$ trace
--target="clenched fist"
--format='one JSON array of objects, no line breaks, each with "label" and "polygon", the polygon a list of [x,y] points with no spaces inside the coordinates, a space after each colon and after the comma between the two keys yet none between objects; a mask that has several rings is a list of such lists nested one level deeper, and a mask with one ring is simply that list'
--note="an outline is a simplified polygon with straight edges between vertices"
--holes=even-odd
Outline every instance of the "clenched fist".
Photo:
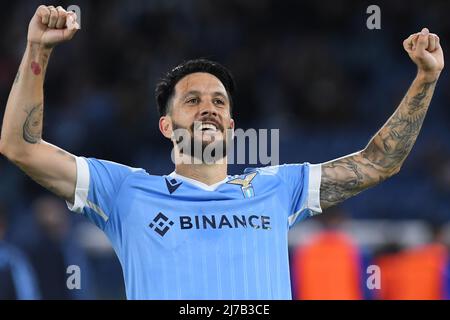
[{"label": "clenched fist", "polygon": [[76,32],[80,27],[76,21],[77,17],[75,13],[70,11],[68,12],[60,6],[56,8],[53,6],[46,6],[43,5],[39,6],[30,22],[28,30],[28,42],[39,44],[45,47],[50,48],[54,47],[58,43],[72,39]]},{"label": "clenched fist", "polygon": [[435,34],[429,32],[428,28],[423,28],[421,32],[413,34],[403,41],[403,45],[410,57],[417,66],[420,74],[421,73],[429,78],[438,77],[444,66],[444,59],[439,37]]}]

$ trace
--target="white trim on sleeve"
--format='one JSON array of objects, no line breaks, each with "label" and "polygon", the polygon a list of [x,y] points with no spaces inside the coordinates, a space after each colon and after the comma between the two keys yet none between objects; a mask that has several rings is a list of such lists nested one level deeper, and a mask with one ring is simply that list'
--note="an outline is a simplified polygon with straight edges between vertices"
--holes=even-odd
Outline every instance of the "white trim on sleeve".
[{"label": "white trim on sleeve", "polygon": [[89,167],[87,162],[84,158],[80,157],[76,157],[77,177],[74,202],[73,204],[67,201],[65,202],[70,210],[77,213],[82,213],[83,208],[87,205],[87,201],[89,188],[90,176]]},{"label": "white trim on sleeve", "polygon": [[288,222],[290,227],[292,227],[299,216],[304,210],[309,210],[310,216],[316,215],[322,213],[322,210],[320,204],[320,195],[321,173],[321,164],[316,164],[314,165],[309,165],[308,188],[308,195],[306,200],[302,208],[288,217]]},{"label": "white trim on sleeve", "polygon": [[313,165],[310,165],[309,170],[309,184],[308,191],[307,208],[311,210],[311,215],[314,215],[322,213],[322,210],[320,204],[320,195],[321,173],[322,171],[321,164],[317,164]]}]

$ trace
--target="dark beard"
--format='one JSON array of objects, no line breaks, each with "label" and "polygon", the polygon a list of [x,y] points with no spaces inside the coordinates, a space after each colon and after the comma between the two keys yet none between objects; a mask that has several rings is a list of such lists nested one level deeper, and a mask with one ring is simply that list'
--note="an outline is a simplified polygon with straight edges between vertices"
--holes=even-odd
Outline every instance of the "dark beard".
[{"label": "dark beard", "polygon": [[[176,131],[178,129],[186,130],[189,134],[190,138],[188,141],[183,141],[184,137],[183,136],[175,137],[175,143],[179,146],[180,154],[184,154],[201,161],[203,163],[211,164],[224,158],[227,156],[227,140],[224,132],[229,132],[225,130],[221,130],[224,137],[221,141],[212,141],[208,142],[201,140],[202,141],[197,141],[194,135],[194,123],[188,128],[184,127],[173,121],[173,131]],[[201,155],[196,149],[198,149],[197,144],[201,145]],[[207,151],[205,154],[205,149]]]}]

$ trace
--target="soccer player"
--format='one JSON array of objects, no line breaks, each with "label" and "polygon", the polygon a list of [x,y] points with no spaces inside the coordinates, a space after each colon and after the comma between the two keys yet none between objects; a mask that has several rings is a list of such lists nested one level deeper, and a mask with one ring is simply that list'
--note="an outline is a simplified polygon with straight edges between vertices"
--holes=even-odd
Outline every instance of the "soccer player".
[{"label": "soccer player", "polygon": [[[67,201],[71,210],[83,214],[107,234],[122,265],[128,299],[291,299],[288,254],[288,230],[296,223],[381,182],[399,172],[419,133],[444,63],[439,37],[425,29],[407,38],[402,45],[418,68],[417,75],[396,111],[363,149],[347,156],[321,164],[290,164],[249,170],[238,176],[228,176],[226,162],[192,164],[177,161],[174,172],[165,176],[154,176],[142,170],[107,161],[75,156],[42,140],[44,76],[49,57],[56,45],[73,37],[78,28],[75,15],[60,7],[40,6],[29,24],[27,47],[8,100],[1,134],[0,151],[11,161],[37,182]],[[235,128],[231,113],[233,93],[233,81],[229,72],[217,63],[205,60],[192,60],[175,68],[157,85],[156,96],[160,115],[159,128],[163,135],[174,142],[176,159],[196,156],[180,152],[173,134],[176,129],[184,129],[191,133],[193,141],[200,141],[204,149],[211,144],[226,144],[230,141],[224,131]]]}]

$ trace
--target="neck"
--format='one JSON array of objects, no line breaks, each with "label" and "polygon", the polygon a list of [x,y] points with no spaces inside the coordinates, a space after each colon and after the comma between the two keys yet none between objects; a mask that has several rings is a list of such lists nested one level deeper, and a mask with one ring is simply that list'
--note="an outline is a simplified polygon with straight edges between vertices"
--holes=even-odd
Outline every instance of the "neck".
[{"label": "neck", "polygon": [[176,173],[188,178],[194,179],[207,185],[212,185],[225,179],[227,175],[227,163],[222,163],[220,164],[177,164],[175,170]]}]

